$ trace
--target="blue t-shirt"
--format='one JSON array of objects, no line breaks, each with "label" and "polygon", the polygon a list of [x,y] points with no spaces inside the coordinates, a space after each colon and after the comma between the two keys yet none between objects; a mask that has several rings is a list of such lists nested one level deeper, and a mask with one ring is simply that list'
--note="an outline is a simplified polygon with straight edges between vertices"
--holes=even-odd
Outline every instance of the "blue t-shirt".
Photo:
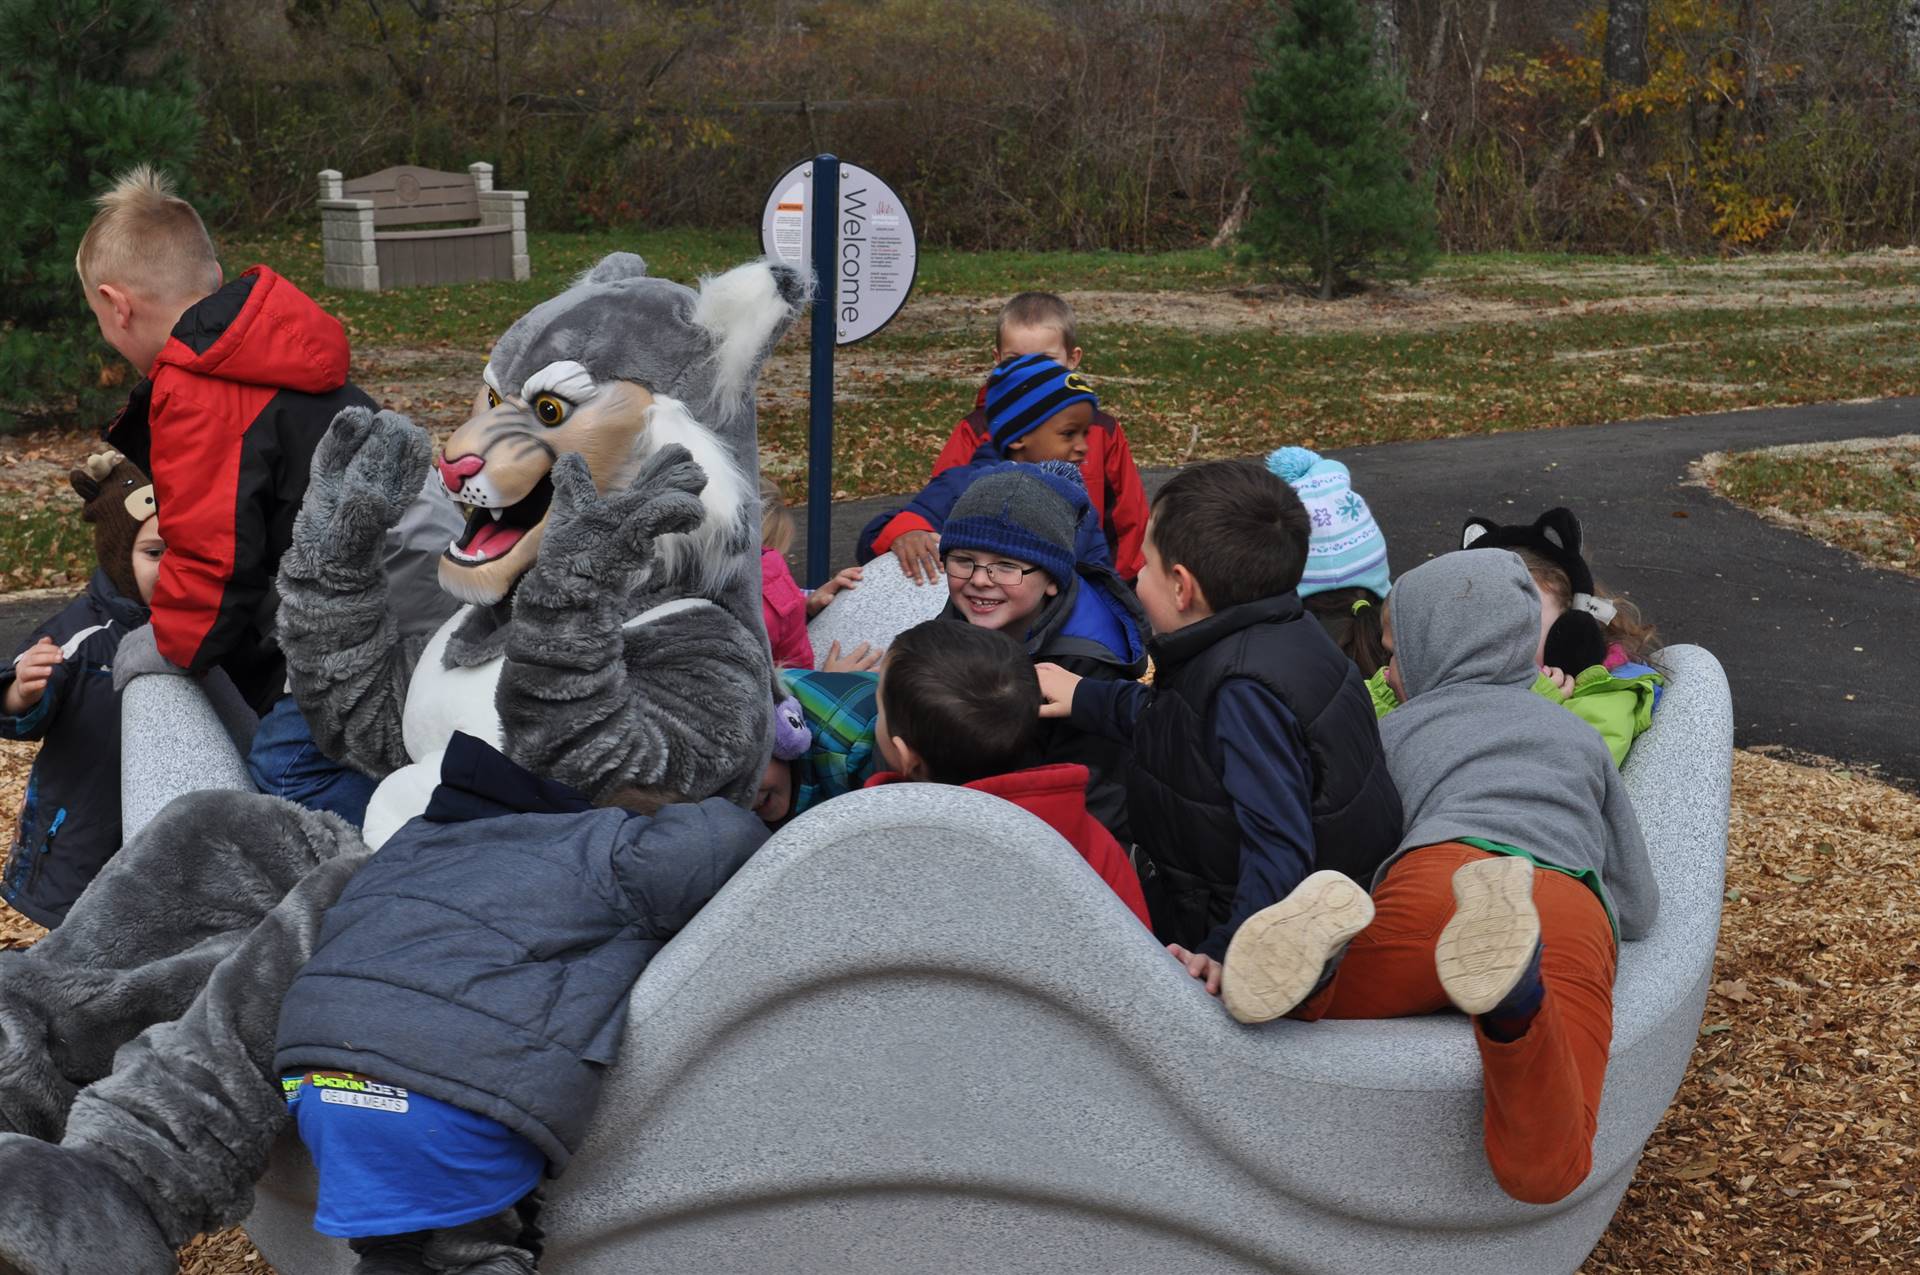
[{"label": "blue t-shirt", "polygon": [[510,1209],[539,1184],[546,1159],[530,1141],[495,1121],[410,1090],[349,1072],[323,1071],[283,1077],[283,1088],[300,1135],[316,1165],[319,1179],[314,1228],[324,1234],[349,1239],[455,1227]]}]

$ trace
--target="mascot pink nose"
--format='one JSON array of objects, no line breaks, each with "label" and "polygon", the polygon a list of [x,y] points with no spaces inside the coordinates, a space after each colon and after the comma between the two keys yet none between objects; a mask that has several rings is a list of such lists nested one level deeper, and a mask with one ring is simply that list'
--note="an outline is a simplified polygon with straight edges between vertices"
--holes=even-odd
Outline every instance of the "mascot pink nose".
[{"label": "mascot pink nose", "polygon": [[449,491],[457,494],[461,489],[466,479],[480,472],[485,466],[484,456],[476,455],[467,455],[453,461],[448,461],[443,454],[436,458],[436,465],[440,473],[444,484]]}]

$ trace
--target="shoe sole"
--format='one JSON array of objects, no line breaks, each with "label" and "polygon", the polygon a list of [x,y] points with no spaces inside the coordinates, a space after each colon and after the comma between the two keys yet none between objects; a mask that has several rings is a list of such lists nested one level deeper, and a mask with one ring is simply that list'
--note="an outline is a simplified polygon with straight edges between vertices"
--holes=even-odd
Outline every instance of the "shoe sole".
[{"label": "shoe sole", "polygon": [[1368,893],[1342,873],[1321,870],[1308,876],[1285,899],[1259,911],[1242,924],[1230,942],[1223,965],[1222,999],[1231,1016],[1244,1023],[1264,1023],[1290,1012],[1312,993],[1329,959],[1373,920],[1374,908]]},{"label": "shoe sole", "polygon": [[1540,939],[1539,915],[1533,900],[1534,865],[1524,858],[1504,855],[1467,864],[1455,872],[1451,881],[1457,910],[1442,931],[1436,947],[1436,968],[1441,985],[1456,1008],[1469,1015],[1483,1014],[1497,1006],[1525,974]]}]

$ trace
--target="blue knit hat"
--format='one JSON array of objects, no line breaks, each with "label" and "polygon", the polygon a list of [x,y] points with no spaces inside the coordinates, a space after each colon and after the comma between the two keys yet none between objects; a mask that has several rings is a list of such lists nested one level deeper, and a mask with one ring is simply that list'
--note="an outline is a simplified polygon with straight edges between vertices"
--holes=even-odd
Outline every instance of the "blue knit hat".
[{"label": "blue knit hat", "polygon": [[1012,358],[998,365],[988,377],[985,404],[989,429],[995,448],[1005,455],[1009,446],[1073,403],[1084,401],[1098,408],[1098,399],[1086,377],[1039,353]]},{"label": "blue knit hat", "polygon": [[1281,447],[1267,456],[1267,468],[1293,486],[1310,515],[1311,531],[1307,560],[1297,592],[1303,597],[1319,592],[1352,587],[1366,588],[1384,598],[1391,587],[1385,539],[1364,500],[1352,488],[1348,467],[1302,447]]},{"label": "blue knit hat", "polygon": [[1059,461],[1039,464],[1006,463],[989,467],[961,494],[943,525],[940,538],[941,552],[982,551],[1004,555],[1042,568],[1057,584],[1071,580],[1076,570],[1076,529],[1089,501],[1077,466]]}]

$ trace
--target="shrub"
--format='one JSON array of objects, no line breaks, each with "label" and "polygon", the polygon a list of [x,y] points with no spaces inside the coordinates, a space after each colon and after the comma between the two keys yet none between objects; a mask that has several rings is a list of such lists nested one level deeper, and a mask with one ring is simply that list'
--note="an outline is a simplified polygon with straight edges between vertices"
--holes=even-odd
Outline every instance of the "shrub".
[{"label": "shrub", "polygon": [[1434,258],[1434,203],[1430,180],[1413,174],[1408,158],[1410,111],[1401,85],[1374,70],[1368,33],[1354,0],[1296,0],[1291,9],[1278,12],[1247,97],[1244,155],[1252,202],[1241,240],[1251,256],[1282,269],[1305,266],[1315,278],[1321,298],[1331,298],[1336,287],[1363,276],[1382,275],[1418,279]]},{"label": "shrub", "polygon": [[192,88],[179,58],[166,50],[172,18],[165,0],[0,0],[0,148],[0,173],[6,173],[9,206],[0,222],[0,426],[17,416],[47,417],[105,412],[126,369],[104,352],[73,272],[74,253],[93,212],[92,199],[117,173],[144,160],[184,181],[200,129]]}]

